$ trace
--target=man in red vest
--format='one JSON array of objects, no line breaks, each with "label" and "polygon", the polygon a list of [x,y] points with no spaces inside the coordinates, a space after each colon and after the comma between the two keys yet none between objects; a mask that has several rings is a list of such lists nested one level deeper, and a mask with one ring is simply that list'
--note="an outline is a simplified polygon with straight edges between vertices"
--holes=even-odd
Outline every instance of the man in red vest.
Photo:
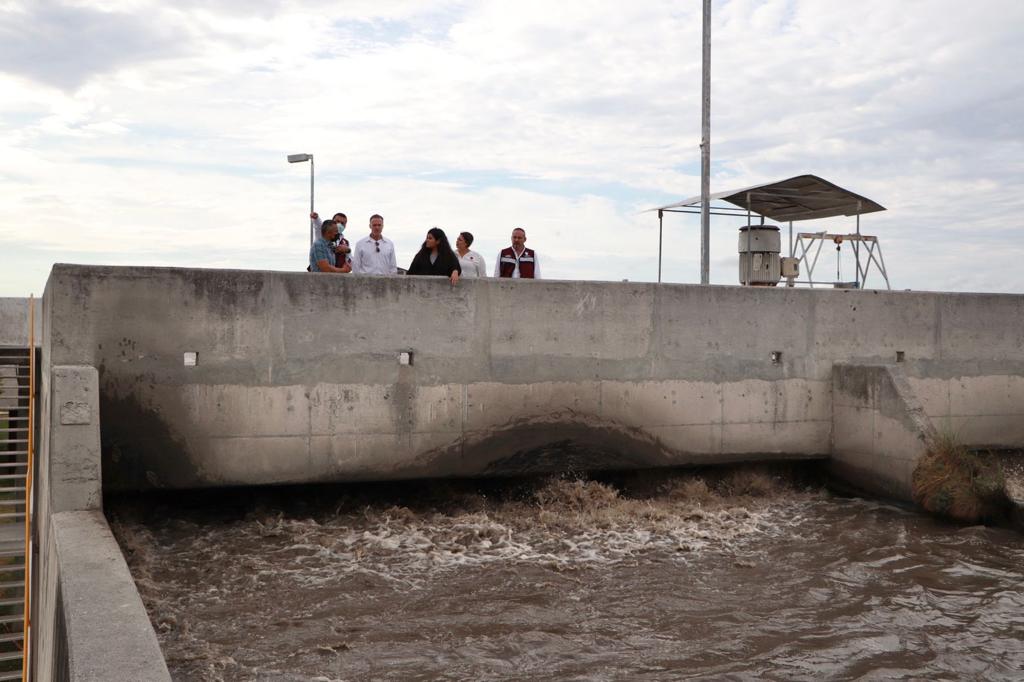
[{"label": "man in red vest", "polygon": [[534,251],[525,247],[526,233],[522,228],[514,228],[511,236],[512,246],[501,251],[497,260],[494,275],[496,277],[541,279],[538,257]]}]

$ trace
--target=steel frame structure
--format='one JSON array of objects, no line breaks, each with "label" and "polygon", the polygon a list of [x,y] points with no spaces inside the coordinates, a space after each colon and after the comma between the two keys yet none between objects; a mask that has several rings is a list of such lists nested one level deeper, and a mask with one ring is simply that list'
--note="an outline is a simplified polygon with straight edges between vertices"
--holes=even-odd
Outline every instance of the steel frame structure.
[{"label": "steel frame structure", "polygon": [[[844,189],[817,176],[804,175],[777,182],[707,196],[703,195],[651,210],[657,211],[659,220],[658,257],[658,282],[662,282],[663,240],[664,213],[676,213],[700,215],[703,223],[710,215],[745,218],[747,225],[754,225],[755,218],[760,218],[760,224],[764,225],[767,218],[779,223],[788,223],[789,258],[797,257],[793,234],[793,222],[816,219],[828,219],[841,216],[856,217],[856,232],[848,235],[831,234],[826,231],[818,233],[800,233],[801,260],[807,267],[807,280],[795,280],[802,284],[826,284],[813,281],[813,273],[823,242],[819,245],[813,260],[808,260],[809,246],[803,241],[830,238],[838,244],[845,240],[852,242],[856,269],[854,288],[862,288],[873,262],[885,281],[887,288],[891,289],[880,246],[877,237],[861,235],[861,214],[886,210],[883,206],[872,200]],[[752,262],[749,261],[746,281],[750,283]],[[729,206],[712,206],[716,202],[729,202]],[[751,235],[748,230],[747,237],[749,250]],[[794,280],[787,280],[787,286],[793,286]],[[866,261],[862,263],[862,246]]]},{"label": "steel frame structure", "polygon": [[[883,255],[877,236],[857,234],[835,234],[824,231],[811,233],[799,233],[797,236],[795,257],[805,266],[806,280],[797,280],[797,283],[806,284],[813,288],[814,284],[825,285],[842,284],[837,271],[837,282],[814,281],[813,274],[825,243],[830,241],[836,244],[838,249],[844,241],[850,241],[855,247],[857,272],[853,288],[864,288],[873,262],[884,280],[887,290],[891,290]],[[812,259],[810,255],[816,241],[817,245]],[[862,254],[864,262],[863,269],[861,266]]]}]

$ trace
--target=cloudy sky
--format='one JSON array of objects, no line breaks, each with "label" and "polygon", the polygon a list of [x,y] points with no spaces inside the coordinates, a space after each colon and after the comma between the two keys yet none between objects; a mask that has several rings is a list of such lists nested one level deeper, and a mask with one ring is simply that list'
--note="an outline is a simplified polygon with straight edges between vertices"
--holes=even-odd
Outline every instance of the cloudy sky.
[{"label": "cloudy sky", "polygon": [[[309,164],[286,164],[287,153],[312,152],[317,162],[317,210],[350,215],[349,236],[363,236],[369,214],[380,212],[404,266],[430,226],[475,232],[477,249],[492,260],[516,224],[524,226],[549,278],[654,280],[657,275],[657,218],[641,210],[699,193],[700,1],[540,0],[454,2],[407,0],[0,0],[0,296],[40,294],[53,262],[304,270],[308,247]],[[863,230],[879,235],[894,288],[1024,292],[1024,24],[1021,0],[715,0],[713,26],[713,192],[813,172],[878,201],[889,211],[864,217]],[[699,226],[695,217],[666,219],[665,280],[699,282]],[[736,282],[736,220],[712,222],[712,282]],[[802,224],[804,229],[850,232],[854,221],[845,219]],[[834,250],[822,275],[834,276]]]}]

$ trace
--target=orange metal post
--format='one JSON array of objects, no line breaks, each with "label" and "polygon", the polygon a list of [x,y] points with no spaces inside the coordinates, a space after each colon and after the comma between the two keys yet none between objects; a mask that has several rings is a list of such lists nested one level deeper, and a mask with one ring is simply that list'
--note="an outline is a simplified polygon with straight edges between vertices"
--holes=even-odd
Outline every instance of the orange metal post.
[{"label": "orange metal post", "polygon": [[35,309],[35,299],[32,295],[29,300],[29,390],[27,467],[25,497],[25,542],[24,565],[24,607],[22,647],[22,682],[28,681],[30,648],[29,645],[31,585],[31,538],[34,441],[36,381],[34,325]]}]

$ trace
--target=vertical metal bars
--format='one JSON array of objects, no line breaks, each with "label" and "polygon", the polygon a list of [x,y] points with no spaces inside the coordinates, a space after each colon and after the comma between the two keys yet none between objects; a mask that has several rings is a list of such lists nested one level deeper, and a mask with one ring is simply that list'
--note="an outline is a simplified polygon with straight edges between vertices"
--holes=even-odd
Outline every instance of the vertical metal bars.
[{"label": "vertical metal bars", "polygon": [[28,335],[29,375],[28,426],[26,473],[24,500],[25,517],[24,530],[24,590],[23,619],[22,682],[29,680],[29,658],[31,630],[30,614],[31,594],[31,555],[32,498],[34,463],[34,450],[36,378],[35,327],[35,296],[29,296],[29,331]]},{"label": "vertical metal bars", "polygon": [[31,548],[31,529],[28,523],[31,505],[29,474],[25,471],[29,465],[29,455],[35,448],[35,414],[34,401],[36,378],[34,344],[35,300],[30,298],[28,321],[28,347],[0,347],[0,681],[29,679],[30,672],[27,667],[29,595],[30,575],[27,567]]}]

